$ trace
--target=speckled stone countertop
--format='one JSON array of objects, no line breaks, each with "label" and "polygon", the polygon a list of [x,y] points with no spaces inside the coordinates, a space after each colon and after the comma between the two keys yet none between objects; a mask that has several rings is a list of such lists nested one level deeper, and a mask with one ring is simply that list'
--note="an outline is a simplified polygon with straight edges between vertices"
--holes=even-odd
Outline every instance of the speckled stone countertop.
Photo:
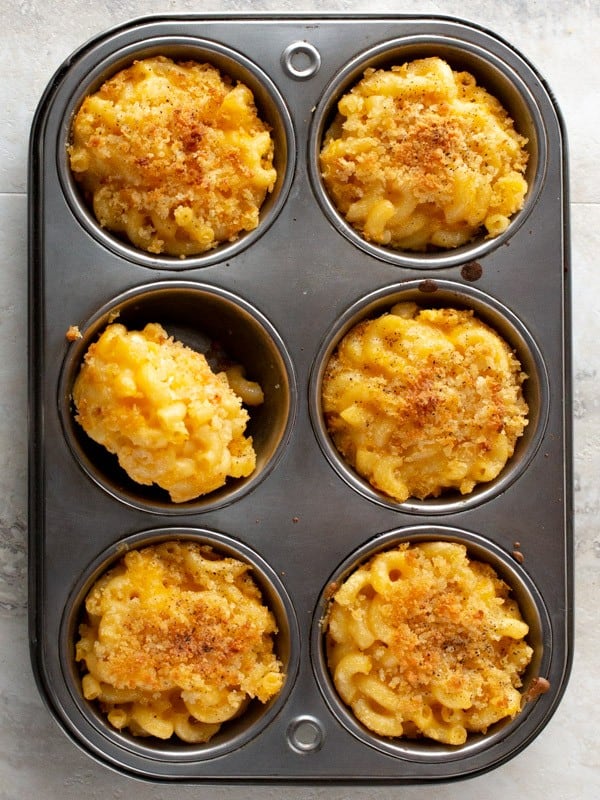
[{"label": "speckled stone countertop", "polygon": [[[600,542],[597,522],[600,511],[600,403],[599,397],[600,275],[596,264],[600,247],[600,99],[598,77],[600,70],[600,5],[594,0],[449,0],[445,2],[400,3],[383,0],[374,5],[362,0],[343,0],[322,4],[313,0],[245,2],[230,0],[196,2],[144,0],[99,0],[92,4],[78,0],[0,0],[2,23],[0,157],[0,800],[78,800],[83,797],[137,800],[280,798],[332,800],[367,797],[373,800],[423,797],[502,800],[516,796],[530,800],[592,800],[600,796],[600,733],[593,711],[600,689],[598,662]],[[308,786],[169,786],[140,782],[108,770],[77,749],[61,732],[44,706],[36,688],[29,660],[27,618],[27,144],[34,111],[49,79],[66,57],[83,42],[119,22],[153,13],[327,12],[344,13],[382,12],[454,15],[489,28],[519,48],[535,65],[553,89],[566,122],[570,151],[573,317],[575,536],[575,654],[571,678],[561,705],[545,729],[521,754],[489,773],[465,781],[436,786],[360,787]]]}]

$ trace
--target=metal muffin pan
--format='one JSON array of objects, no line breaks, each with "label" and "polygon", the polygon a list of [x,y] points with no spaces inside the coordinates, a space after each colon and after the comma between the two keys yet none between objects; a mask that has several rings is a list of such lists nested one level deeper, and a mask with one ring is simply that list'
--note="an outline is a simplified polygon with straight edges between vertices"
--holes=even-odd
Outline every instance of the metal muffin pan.
[{"label": "metal muffin pan", "polygon": [[[73,53],[52,78],[39,104],[31,132],[29,201],[30,485],[30,632],[32,661],[40,691],[58,725],[79,747],[102,763],[138,778],[170,782],[280,782],[395,783],[445,781],[489,771],[526,747],[548,723],[564,692],[572,656],[572,514],[569,239],[566,141],[560,114],[545,82],[526,58],[495,34],[462,20],[428,16],[191,17],[144,17],[102,34]],[[321,626],[330,584],[370,554],[395,542],[430,538],[464,542],[472,556],[489,561],[512,587],[530,627],[535,658],[525,677],[526,689],[537,676],[549,680],[550,690],[526,705],[519,717],[457,747],[379,739],[364,731],[337,699],[324,663]],[[83,597],[94,579],[127,549],[170,538],[198,540],[249,562],[280,625],[275,647],[286,665],[287,681],[278,699],[223,727],[214,741],[202,746],[140,740],[114,730],[81,695],[74,655],[74,637]],[[319,388],[326,357],[353,322],[388,308],[399,299],[473,309],[514,346],[529,377],[524,387],[531,410],[530,423],[512,459],[498,479],[469,496],[396,504],[377,494],[340,461],[327,436],[320,411]],[[274,133],[279,181],[255,231],[205,255],[181,260],[144,253],[98,227],[69,172],[66,155],[71,118],[85,95],[133,59],[158,54],[209,61],[250,86]],[[338,96],[369,66],[389,65],[434,53],[469,71],[504,103],[529,141],[528,193],[524,207],[498,239],[477,241],[449,253],[408,254],[367,245],[337,216],[321,184],[317,164],[319,142]],[[137,486],[73,423],[70,390],[84,350],[116,312],[133,326],[155,320],[189,344],[206,351],[215,340],[264,386],[266,405],[250,414],[259,459],[256,473],[204,498],[177,506],[158,490]],[[74,324],[83,338],[68,343],[65,333]]]}]

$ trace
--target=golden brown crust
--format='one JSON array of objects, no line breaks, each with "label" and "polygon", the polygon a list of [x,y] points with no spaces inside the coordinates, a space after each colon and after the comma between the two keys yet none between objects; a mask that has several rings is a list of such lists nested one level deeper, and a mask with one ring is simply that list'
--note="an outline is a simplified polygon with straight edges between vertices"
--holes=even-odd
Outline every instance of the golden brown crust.
[{"label": "golden brown crust", "polygon": [[477,483],[489,481],[503,469],[527,423],[528,409],[520,388],[525,377],[515,356],[503,339],[469,312],[453,309],[418,309],[414,303],[396,305],[393,313],[357,324],[342,340],[326,367],[322,388],[323,408],[327,427],[338,450],[351,465],[376,488],[401,502],[411,497],[439,496],[446,489],[456,488],[463,494],[471,492]]},{"label": "golden brown crust", "polygon": [[[120,563],[99,579],[86,597],[87,620],[81,625],[76,657],[88,669],[83,681],[87,697],[99,700],[116,727],[131,727],[133,732],[168,737],[184,719],[195,735],[212,736],[220,723],[240,713],[253,697],[265,702],[278,692],[283,682],[283,669],[275,654],[272,637],[277,629],[273,615],[262,600],[261,594],[246,564],[233,558],[220,557],[210,549],[191,542],[167,542],[127,553]],[[149,728],[139,731],[140,719],[150,719]],[[153,724],[153,716],[161,722],[157,729]]]},{"label": "golden brown crust", "polygon": [[258,116],[251,91],[242,83],[235,84],[211,65],[188,61],[179,63],[162,56],[140,60],[115,75],[84,100],[74,120],[69,155],[73,174],[91,197],[96,217],[102,226],[125,235],[136,245],[150,252],[186,256],[207,251],[222,242],[230,241],[258,225],[260,207],[275,184],[276,172],[273,166],[273,144],[268,127]]},{"label": "golden brown crust", "polygon": [[451,744],[463,744],[469,732],[485,732],[490,725],[503,718],[516,716],[522,706],[521,677],[534,652],[524,639],[529,630],[508,588],[489,564],[469,559],[464,545],[447,542],[404,543],[378,555],[356,569],[336,591],[329,612],[327,634],[328,662],[340,695],[368,728],[381,735],[404,736],[424,735]]},{"label": "golden brown crust", "polygon": [[[149,692],[169,690],[177,686],[191,691],[200,682],[217,680],[224,686],[243,685],[245,673],[251,674],[255,664],[255,653],[263,649],[263,636],[275,630],[274,622],[260,605],[238,608],[206,591],[210,584],[226,583],[228,579],[221,569],[211,576],[211,562],[218,567],[229,566],[244,596],[259,604],[260,594],[245,565],[237,564],[234,560],[214,561],[208,551],[201,552],[193,545],[179,543],[176,548],[164,545],[125,556],[125,567],[112,572],[112,577],[122,576],[131,591],[129,597],[123,592],[114,592],[107,580],[91,593],[87,606],[94,613],[98,608],[106,620],[115,623],[118,629],[108,640],[97,642],[95,653],[102,661],[102,672],[113,686],[121,688],[142,688]],[[186,552],[201,554],[206,578],[189,570],[185,563]],[[153,597],[139,582],[144,578],[157,586],[157,595]]]},{"label": "golden brown crust", "polygon": [[526,139],[515,132],[511,119],[498,101],[477,84],[471,74],[454,72],[441,58],[425,58],[386,70],[367,69],[362,80],[341,99],[337,118],[327,132],[320,157],[323,180],[338,210],[366,239],[396,248],[420,251],[432,246],[451,249],[468,241],[484,227],[491,237],[506,229],[510,216],[521,208],[527,185],[523,177],[527,161]]}]

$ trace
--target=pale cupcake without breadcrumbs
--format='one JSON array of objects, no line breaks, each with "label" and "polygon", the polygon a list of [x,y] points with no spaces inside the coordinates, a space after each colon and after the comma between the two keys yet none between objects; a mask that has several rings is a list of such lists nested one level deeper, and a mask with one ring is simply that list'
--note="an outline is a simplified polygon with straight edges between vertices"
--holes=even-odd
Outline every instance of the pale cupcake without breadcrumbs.
[{"label": "pale cupcake without breadcrumbs", "polygon": [[[166,490],[174,503],[189,501],[224,486],[228,479],[249,476],[256,468],[256,456],[251,438],[244,434],[250,416],[242,403],[242,399],[230,386],[225,372],[213,372],[204,356],[170,337],[159,323],[149,323],[141,330],[129,330],[121,323],[111,323],[88,349],[74,384],[72,393],[76,419],[89,437],[117,456],[119,463],[133,481],[143,485],[155,484]],[[257,383],[245,381],[252,390],[249,394],[253,403],[262,402],[262,392]],[[235,385],[243,385],[239,371],[235,377]]]}]

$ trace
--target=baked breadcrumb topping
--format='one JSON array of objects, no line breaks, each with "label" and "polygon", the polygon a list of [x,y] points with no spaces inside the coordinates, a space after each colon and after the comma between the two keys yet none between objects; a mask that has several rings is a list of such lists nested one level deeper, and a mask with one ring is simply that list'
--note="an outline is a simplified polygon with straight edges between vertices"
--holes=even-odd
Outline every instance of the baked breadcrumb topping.
[{"label": "baked breadcrumb topping", "polygon": [[421,499],[438,496],[444,491],[455,488],[462,494],[469,494],[477,484],[490,481],[504,468],[527,424],[528,407],[521,389],[526,377],[518,360],[506,342],[469,310],[446,308],[419,309],[415,303],[399,303],[387,314],[357,323],[342,339],[326,367],[322,385],[322,406],[328,431],[341,455],[377,489],[402,503],[410,497]]},{"label": "baked breadcrumb topping", "polygon": [[327,620],[328,661],[338,692],[368,729],[385,736],[428,737],[453,745],[464,743],[469,732],[485,733],[490,725],[502,719],[514,717],[522,708],[521,679],[534,653],[526,639],[529,630],[508,587],[489,564],[470,559],[464,545],[450,542],[426,542],[405,544],[379,554],[357,568],[334,593]]},{"label": "baked breadcrumb topping", "polygon": [[68,150],[72,172],[90,199],[99,225],[126,236],[133,244],[148,252],[184,256],[202,253],[257,227],[262,204],[275,185],[277,174],[273,165],[274,145],[267,124],[259,117],[251,90],[241,82],[235,83],[213,66],[191,61],[176,62],[163,56],[139,60],[106,81],[97,92],[85,98],[74,119]]},{"label": "baked breadcrumb topping", "polygon": [[274,616],[264,602],[247,564],[192,542],[167,542],[128,552],[121,561],[94,584],[85,601],[86,619],[80,627],[76,658],[85,665],[84,692],[89,699],[99,699],[112,724],[119,728],[130,727],[134,733],[168,738],[175,731],[207,741],[218,729],[221,723],[241,713],[253,697],[264,703],[279,692],[284,680],[282,665],[274,653],[273,635],[278,631]]},{"label": "baked breadcrumb topping", "polygon": [[326,133],[319,160],[325,186],[339,212],[369,241],[399,249],[420,251],[430,248],[453,248],[466,243],[483,231],[491,238],[506,229],[512,215],[522,208],[527,187],[524,175],[528,159],[526,138],[516,132],[513,122],[499,101],[478,85],[471,73],[454,71],[442,58],[423,58],[385,70],[366,69],[362,80],[340,99],[335,120]]}]

